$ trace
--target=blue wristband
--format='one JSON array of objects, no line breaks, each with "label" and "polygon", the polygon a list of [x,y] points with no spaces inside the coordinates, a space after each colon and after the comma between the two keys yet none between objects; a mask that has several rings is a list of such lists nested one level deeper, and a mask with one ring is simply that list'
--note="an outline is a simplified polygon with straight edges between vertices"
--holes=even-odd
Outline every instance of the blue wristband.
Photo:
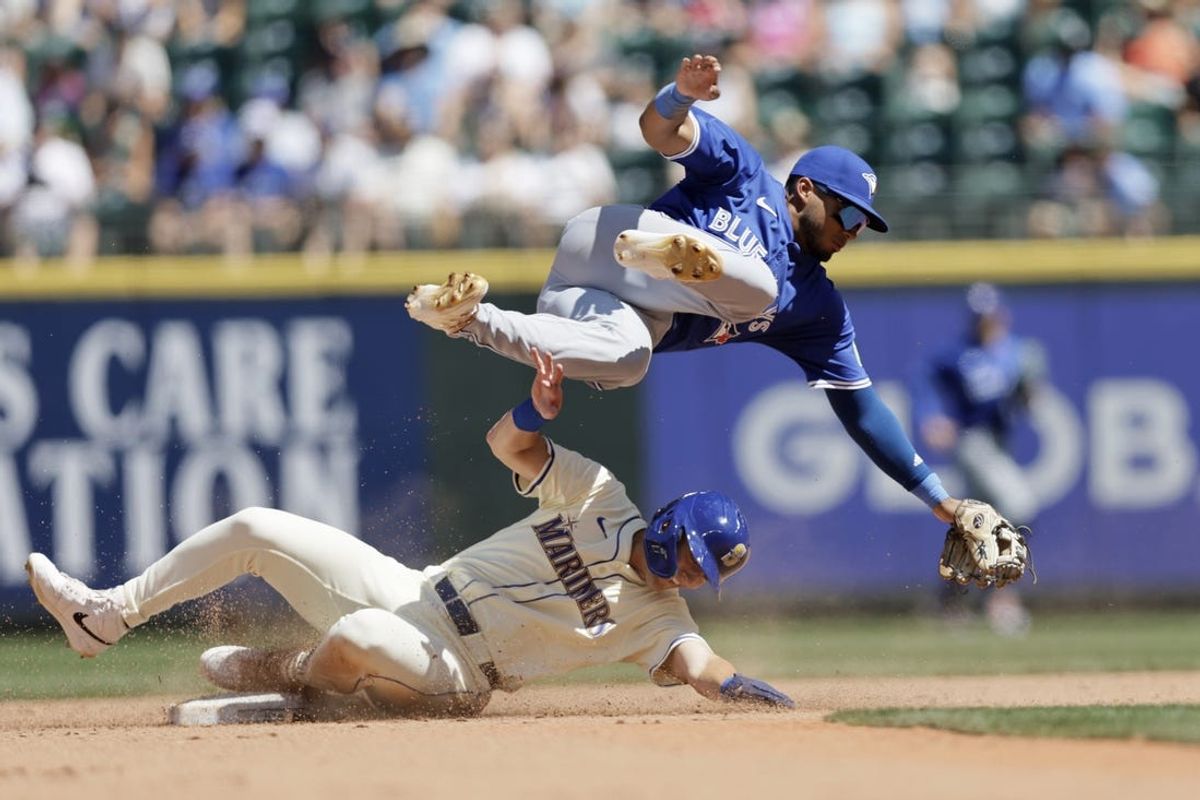
[{"label": "blue wristband", "polygon": [[687,111],[695,101],[695,99],[684,95],[677,89],[676,84],[672,82],[661,89],[655,97],[654,106],[657,112],[666,119],[673,119],[680,110]]},{"label": "blue wristband", "polygon": [[526,398],[523,402],[512,409],[511,414],[514,425],[520,430],[528,432],[536,432],[542,428],[547,421],[536,409],[531,398]]},{"label": "blue wristband", "polygon": [[911,490],[912,494],[924,502],[928,507],[933,508],[949,497],[948,492],[944,489],[939,476],[932,471],[924,480]]}]

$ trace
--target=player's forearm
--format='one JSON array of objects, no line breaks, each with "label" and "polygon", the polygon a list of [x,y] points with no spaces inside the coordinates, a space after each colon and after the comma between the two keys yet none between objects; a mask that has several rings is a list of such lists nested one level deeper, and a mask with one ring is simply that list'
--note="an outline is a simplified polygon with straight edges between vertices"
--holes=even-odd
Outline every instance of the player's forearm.
[{"label": "player's forearm", "polygon": [[936,474],[921,459],[894,414],[882,401],[872,387],[854,390],[830,390],[826,392],[831,406],[849,434],[875,464],[906,490],[917,496],[938,515],[937,509],[948,496]]},{"label": "player's forearm", "polygon": [[690,146],[695,134],[695,124],[688,112],[695,100],[684,95],[676,89],[675,84],[668,84],[646,107],[638,121],[644,139],[649,146],[665,156],[671,156],[681,153]]},{"label": "player's forearm", "polygon": [[724,682],[734,675],[736,670],[732,664],[719,656],[712,654],[708,658],[705,664],[693,674],[685,677],[686,682],[698,693],[711,700],[718,700],[721,696],[721,687]]},{"label": "player's forearm", "polygon": [[541,433],[523,430],[516,425],[513,418],[514,411],[508,411],[494,424],[487,434],[486,440],[494,456],[514,473],[527,480],[532,480],[539,475],[548,457],[548,446],[545,437]]}]

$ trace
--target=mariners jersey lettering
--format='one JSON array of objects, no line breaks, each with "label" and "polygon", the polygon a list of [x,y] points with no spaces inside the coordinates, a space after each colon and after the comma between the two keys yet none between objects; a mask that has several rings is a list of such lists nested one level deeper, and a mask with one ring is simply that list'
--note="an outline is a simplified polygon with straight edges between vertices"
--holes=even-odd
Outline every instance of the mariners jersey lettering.
[{"label": "mariners jersey lettering", "polygon": [[776,303],[755,320],[735,324],[700,315],[676,314],[671,328],[654,349],[659,353],[751,341],[770,346],[788,356],[803,369],[811,385],[823,388],[861,388],[871,384],[854,346],[854,327],[846,304],[819,261],[801,250],[794,240],[784,186],[768,174],[760,155],[739,133],[708,113],[694,108],[690,113],[696,128],[695,138],[686,150],[671,158],[685,167],[685,177],[650,207],[718,236],[743,253],[760,257],[775,275],[779,291]]},{"label": "mariners jersey lettering", "polygon": [[700,639],[698,630],[678,590],[650,591],[629,564],[633,536],[646,525],[621,484],[606,468],[573,451],[551,444],[548,460],[540,475],[527,486],[514,474],[514,485],[519,494],[538,498],[539,508],[533,514],[454,556],[438,568],[447,572],[478,622],[507,689],[543,675],[557,674],[588,666],[624,661],[640,664],[661,684],[676,683],[660,669],[674,647],[688,638]]},{"label": "mariners jersey lettering", "polygon": [[611,622],[609,605],[579,556],[567,521],[561,514],[552,520],[532,527],[538,541],[568,594],[577,603],[584,627],[590,628]]}]

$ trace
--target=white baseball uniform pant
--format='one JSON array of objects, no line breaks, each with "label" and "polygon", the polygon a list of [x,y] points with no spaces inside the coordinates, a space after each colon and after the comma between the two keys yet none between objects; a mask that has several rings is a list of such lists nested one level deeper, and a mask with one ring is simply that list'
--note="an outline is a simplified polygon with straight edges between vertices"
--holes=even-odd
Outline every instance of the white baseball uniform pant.
[{"label": "white baseball uniform pant", "polygon": [[[746,256],[720,238],[657,212],[629,204],[591,208],[567,222],[547,280],[539,295],[535,315],[501,309],[490,303],[481,303],[475,318],[459,335],[520,363],[534,365],[529,355],[531,346],[551,355],[563,366],[566,377],[586,381],[604,389],[631,386],[641,381],[648,368],[653,347],[668,332],[675,313],[699,314],[734,323],[755,319],[775,302],[778,290],[774,275],[762,259]],[[612,245],[623,230],[634,229],[665,234],[683,233],[701,239],[721,253],[724,264],[723,276],[710,282],[685,284],[672,280],[655,280],[639,270],[623,268],[614,258]]]},{"label": "white baseball uniform pant", "polygon": [[480,667],[478,641],[470,648],[458,631],[429,576],[407,567],[341,530],[284,511],[249,507],[190,536],[140,575],[123,584],[126,622],[132,627],[183,601],[198,598],[246,574],[263,577],[311,626],[326,633],[303,664],[301,682],[318,689],[346,694],[360,693],[379,709],[392,713],[473,714],[482,710],[490,698],[491,684]]}]

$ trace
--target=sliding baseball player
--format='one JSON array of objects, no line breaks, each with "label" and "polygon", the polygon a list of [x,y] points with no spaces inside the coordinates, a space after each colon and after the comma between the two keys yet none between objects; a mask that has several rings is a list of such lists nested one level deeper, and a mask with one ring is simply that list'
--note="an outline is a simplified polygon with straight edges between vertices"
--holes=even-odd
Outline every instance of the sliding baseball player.
[{"label": "sliding baseball player", "polygon": [[645,522],[618,480],[601,465],[546,438],[539,430],[561,410],[563,369],[552,357],[533,353],[537,371],[530,398],[502,416],[486,436],[494,455],[512,471],[514,490],[537,501],[538,510],[442,563],[422,570],[411,569],[340,530],[281,511],[252,507],[215,523],[188,538],[138,576],[115,588],[97,591],[58,571],[47,557],[33,553],[26,566],[37,599],[61,625],[72,648],[85,658],[101,654],[139,624],[183,601],[202,596],[247,573],[263,577],[322,637],[313,648],[270,651],[238,646],[216,647],[201,655],[202,670],[217,686],[237,692],[318,692],[360,696],[385,714],[478,714],[496,689],[512,692],[530,680],[597,664],[635,662],[659,685],[688,684],[707,698],[791,708],[791,699],[764,682],[741,675],[703,640],[678,590],[719,585],[745,565],[751,553],[746,522],[732,499],[715,492],[696,492],[674,499]]}]

